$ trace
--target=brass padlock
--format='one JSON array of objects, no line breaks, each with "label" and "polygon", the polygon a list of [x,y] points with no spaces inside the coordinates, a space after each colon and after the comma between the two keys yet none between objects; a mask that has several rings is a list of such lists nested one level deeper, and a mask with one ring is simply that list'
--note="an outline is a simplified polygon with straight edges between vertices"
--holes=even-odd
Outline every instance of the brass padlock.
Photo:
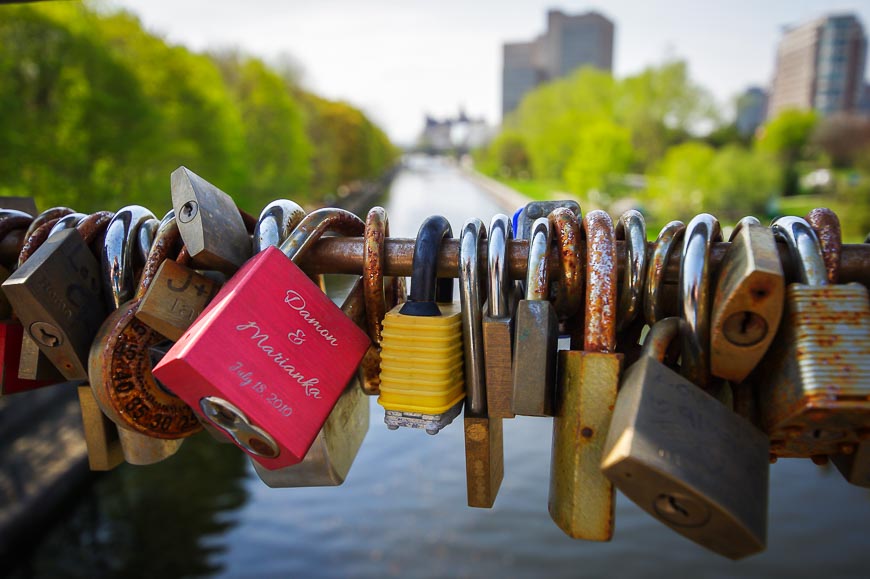
[{"label": "brass padlock", "polygon": [[497,214],[491,220],[488,240],[487,259],[488,296],[485,313],[482,320],[483,332],[487,412],[490,418],[514,418],[513,405],[513,312],[515,305],[515,283],[510,280],[507,265],[507,244],[512,238],[512,230],[510,218],[502,214]]},{"label": "brass padlock", "polygon": [[194,265],[205,269],[212,269],[231,274],[243,264],[251,255],[251,244],[245,224],[238,209],[230,196],[185,167],[179,167],[171,174],[171,194],[181,236],[192,257]]},{"label": "brass padlock", "polygon": [[705,389],[710,388],[710,308],[711,304],[710,285],[710,252],[712,243],[721,240],[721,233],[718,220],[712,215],[704,213],[694,217],[686,227],[680,268],[679,287],[680,316],[686,324],[687,331],[681,332],[681,349],[684,359],[680,372],[691,382]]},{"label": "brass padlock", "polygon": [[[273,488],[328,486],[339,486],[345,481],[369,427],[370,411],[369,400],[360,387],[357,379],[353,378],[347,385],[317,435],[313,444],[300,463],[280,469],[268,470],[256,461],[251,461],[257,474],[266,485]],[[365,317],[363,280],[358,280],[343,303],[342,310],[361,328],[365,326]]]},{"label": "brass padlock", "polygon": [[654,325],[647,336],[641,358],[624,373],[605,446],[601,469],[620,491],[648,513],[687,538],[723,556],[739,559],[764,550],[766,541],[769,451],[768,438],[745,420],[663,363],[668,348],[678,337],[684,322],[677,318],[665,318]]},{"label": "brass padlock", "polygon": [[134,275],[134,252],[137,242],[137,234],[141,225],[155,218],[151,211],[138,205],[130,205],[120,209],[107,226],[100,256],[104,297],[110,311],[117,309],[122,304],[132,299],[136,286]]},{"label": "brass padlock", "polygon": [[125,461],[116,425],[107,418],[100,408],[89,385],[85,384],[78,386],[78,394],[81,411],[89,465],[90,471],[109,471]]},{"label": "brass padlock", "polygon": [[39,248],[1,287],[18,313],[28,335],[42,352],[67,380],[87,380],[87,358],[91,343],[106,314],[101,293],[99,264],[89,248],[90,242],[105,228],[112,216],[110,212],[99,212],[84,220],[78,228],[63,230],[49,237]]},{"label": "brass padlock", "polygon": [[849,445],[857,445],[870,419],[870,307],[867,288],[860,284],[830,285],[818,239],[805,220],[795,217],[784,217],[775,221],[772,227],[777,238],[785,241],[789,249],[791,276],[798,283],[790,283],[786,289],[786,306],[777,336],[752,379],[757,388],[761,421],[771,440],[771,451],[779,457],[810,457],[843,453]]},{"label": "brass padlock", "polygon": [[593,210],[583,220],[586,233],[586,281],[583,350],[559,351],[559,380],[556,391],[548,510],[553,521],[569,536],[577,539],[608,541],[613,538],[615,494],[612,482],[601,473],[602,453],[616,399],[622,355],[616,353],[617,278],[615,233],[610,217],[603,211]]},{"label": "brass padlock", "polygon": [[548,301],[548,269],[551,232],[549,220],[545,217],[534,221],[529,244],[525,299],[520,301],[517,307],[515,332],[513,374],[513,412],[519,415],[542,416],[552,416],[556,371],[556,343],[558,335],[558,320],[552,303]]},{"label": "brass padlock", "polygon": [[478,250],[481,237],[486,242],[486,233],[482,222],[478,219],[471,219],[464,224],[460,237],[459,262],[460,296],[462,311],[463,343],[465,363],[464,370],[467,395],[464,414],[464,423],[467,493],[467,502],[470,507],[492,508],[503,478],[503,440],[502,419],[488,416],[484,359],[484,345],[482,331],[482,301]]},{"label": "brass padlock", "polygon": [[200,274],[171,259],[167,259],[160,266],[153,280],[139,305],[135,315],[140,320],[170,340],[177,341],[206,307],[219,289],[219,285],[211,279]]},{"label": "brass padlock", "polygon": [[710,345],[712,374],[735,383],[741,383],[761,360],[776,334],[782,313],[785,283],[781,264],[772,231],[765,227],[754,217],[745,217],[738,222],[730,238],[731,245],[719,267],[718,279],[713,301]]},{"label": "brass padlock", "polygon": [[453,235],[449,223],[443,216],[433,216],[425,220],[418,233],[414,251],[411,291],[408,301],[387,313],[384,319],[383,330],[380,396],[377,401],[385,408],[385,422],[390,429],[405,427],[425,429],[428,434],[436,434],[459,415],[465,395],[460,308],[452,300],[453,278],[436,279],[438,251],[443,238]]}]

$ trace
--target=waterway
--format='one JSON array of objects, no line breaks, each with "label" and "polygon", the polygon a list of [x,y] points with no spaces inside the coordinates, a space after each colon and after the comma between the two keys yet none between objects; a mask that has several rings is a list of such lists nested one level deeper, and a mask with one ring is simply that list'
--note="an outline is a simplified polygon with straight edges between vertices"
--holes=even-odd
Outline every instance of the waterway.
[{"label": "waterway", "polygon": [[[419,430],[390,431],[384,426],[382,409],[371,399],[371,426],[345,485],[336,488],[270,489],[262,484],[245,458],[232,446],[215,444],[204,434],[189,440],[175,457],[152,467],[123,466],[97,480],[68,504],[54,525],[11,562],[10,577],[192,577],[576,577],[581,576],[794,577],[867,577],[870,569],[870,491],[847,485],[833,468],[819,468],[806,460],[782,460],[771,467],[768,548],[764,553],[736,563],[707,552],[656,522],[622,495],[617,496],[615,537],[611,543],[599,544],[568,540],[549,518],[547,504],[552,420],[522,417],[504,423],[505,476],[493,510],[467,508],[462,421],[432,437]],[[456,235],[467,217],[478,216],[487,224],[494,213],[514,209],[498,207],[487,194],[465,179],[454,166],[437,160],[416,160],[398,175],[385,202],[393,236],[413,236],[425,216],[438,212],[448,218]]]}]

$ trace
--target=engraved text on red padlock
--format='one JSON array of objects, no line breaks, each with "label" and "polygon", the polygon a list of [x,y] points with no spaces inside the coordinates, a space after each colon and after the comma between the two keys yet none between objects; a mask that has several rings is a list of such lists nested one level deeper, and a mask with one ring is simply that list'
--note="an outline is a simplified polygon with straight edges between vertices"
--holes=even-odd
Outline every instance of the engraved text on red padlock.
[{"label": "engraved text on red padlock", "polygon": [[153,375],[199,413],[201,399],[211,396],[224,399],[242,411],[250,422],[273,437],[278,447],[277,456],[258,455],[239,445],[265,467],[271,469],[289,466],[302,460],[368,347],[369,339],[308,277],[279,250],[271,246],[246,263],[221,290],[208,307],[153,370]]}]

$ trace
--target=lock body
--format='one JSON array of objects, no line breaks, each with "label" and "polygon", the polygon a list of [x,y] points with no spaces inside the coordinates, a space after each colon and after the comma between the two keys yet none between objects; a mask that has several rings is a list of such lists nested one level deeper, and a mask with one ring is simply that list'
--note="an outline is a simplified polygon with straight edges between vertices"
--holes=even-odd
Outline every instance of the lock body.
[{"label": "lock body", "polygon": [[778,336],[753,379],[757,387],[761,421],[771,440],[771,452],[781,457],[804,457],[841,454],[843,445],[857,444],[861,441],[860,432],[870,420],[870,308],[867,289],[858,283],[841,285],[815,286],[796,284],[788,285],[786,307]]},{"label": "lock body", "polygon": [[54,381],[41,381],[19,378],[19,367],[21,355],[22,339],[24,334],[22,325],[16,321],[6,320],[0,322],[0,346],[2,350],[0,354],[0,395],[9,395],[32,390],[54,384]]},{"label": "lock body", "polygon": [[556,377],[556,348],[558,337],[558,321],[555,309],[550,301],[537,300],[521,300],[517,305],[513,369],[513,390],[512,409],[515,414],[533,416],[553,416],[553,400]]},{"label": "lock body", "polygon": [[78,386],[78,394],[82,416],[84,434],[86,445],[90,471],[109,471],[125,461],[118,432],[118,428],[101,410],[89,385],[85,384]]},{"label": "lock body", "polygon": [[360,387],[358,380],[354,378],[346,387],[301,463],[283,469],[269,470],[254,461],[254,467],[258,475],[266,485],[275,488],[309,487],[320,486],[339,486],[345,481],[369,427],[370,412],[369,399]]},{"label": "lock body", "polygon": [[483,315],[483,335],[485,358],[486,395],[488,415],[492,418],[514,418],[513,405],[513,370],[512,366],[513,354],[513,322],[511,317],[498,317]]},{"label": "lock body", "polygon": [[763,434],[715,399],[651,356],[643,356],[625,372],[605,445],[602,472],[632,501],[675,531],[713,551],[734,560],[762,551],[766,541],[768,477],[768,440]]},{"label": "lock body", "polygon": [[771,343],[778,329],[783,309],[785,282],[773,233],[766,227],[743,220],[738,230],[731,240],[731,244],[720,267],[712,311],[711,336],[711,371],[713,375],[738,383],[743,381],[761,360]]},{"label": "lock body", "polygon": [[2,287],[32,340],[67,380],[87,380],[87,360],[91,344],[106,314],[100,287],[100,269],[97,261],[78,231],[71,229],[53,235],[17,270],[3,283]]},{"label": "lock body", "polygon": [[195,265],[204,269],[213,269],[228,273],[235,272],[251,255],[251,242],[238,209],[230,196],[185,167],[180,167],[171,173],[171,195],[180,233]]},{"label": "lock body", "polygon": [[170,340],[177,341],[203,311],[220,287],[214,281],[168,258],[163,262],[140,304],[136,313],[137,318]]},{"label": "lock body", "polygon": [[831,460],[846,480],[851,484],[862,487],[870,488],[870,443],[866,440],[852,448],[850,454],[840,454],[830,456]]},{"label": "lock body", "polygon": [[616,399],[622,355],[581,351],[559,351],[560,376],[554,420],[553,449],[548,507],[554,521],[569,537],[589,540],[608,541],[612,538],[614,525],[614,509],[613,484],[605,477],[600,468],[605,442],[610,426],[613,405]]},{"label": "lock body", "polygon": [[240,446],[266,468],[274,469],[296,464],[303,459],[369,345],[369,340],[315,284],[279,250],[269,247],[252,259],[230,279],[204,312],[153,369],[153,375],[200,414],[202,399],[213,397],[228,401],[242,412],[252,424],[274,438],[278,448],[277,456],[267,457]]},{"label": "lock body", "polygon": [[461,312],[458,304],[438,303],[441,316],[416,316],[401,313],[402,305],[394,308],[384,317],[381,350],[381,384],[378,402],[386,411],[385,421],[390,428],[407,427],[422,428],[433,435],[452,422],[459,413],[465,396],[465,384],[463,374],[463,348],[461,328]]}]

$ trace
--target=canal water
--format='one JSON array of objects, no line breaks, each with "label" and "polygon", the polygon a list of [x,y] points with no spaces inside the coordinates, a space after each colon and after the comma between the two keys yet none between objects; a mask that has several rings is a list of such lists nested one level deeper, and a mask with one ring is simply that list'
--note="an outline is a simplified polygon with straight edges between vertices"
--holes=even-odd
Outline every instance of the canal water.
[{"label": "canal water", "polygon": [[[870,576],[870,492],[846,484],[834,469],[817,467],[807,460],[783,460],[771,467],[768,551],[738,563],[713,555],[662,526],[621,495],[617,496],[615,540],[604,545],[570,540],[549,520],[547,502],[552,420],[522,417],[504,423],[505,479],[493,510],[466,508],[464,448],[462,420],[432,437],[419,430],[388,431],[383,422],[383,411],[372,398],[370,430],[344,486],[334,488],[270,489],[261,483],[244,457],[234,447],[215,444],[203,434],[192,438],[173,459],[151,467],[124,466],[96,480],[67,506],[59,520],[14,565],[10,577],[183,576],[248,577],[560,577],[595,576],[658,577],[678,574],[689,577]],[[514,209],[499,207],[449,163],[417,159],[398,175],[385,202],[393,236],[413,236],[425,216],[438,212],[448,218],[456,235],[465,219],[475,215],[487,223],[494,213]]]}]

